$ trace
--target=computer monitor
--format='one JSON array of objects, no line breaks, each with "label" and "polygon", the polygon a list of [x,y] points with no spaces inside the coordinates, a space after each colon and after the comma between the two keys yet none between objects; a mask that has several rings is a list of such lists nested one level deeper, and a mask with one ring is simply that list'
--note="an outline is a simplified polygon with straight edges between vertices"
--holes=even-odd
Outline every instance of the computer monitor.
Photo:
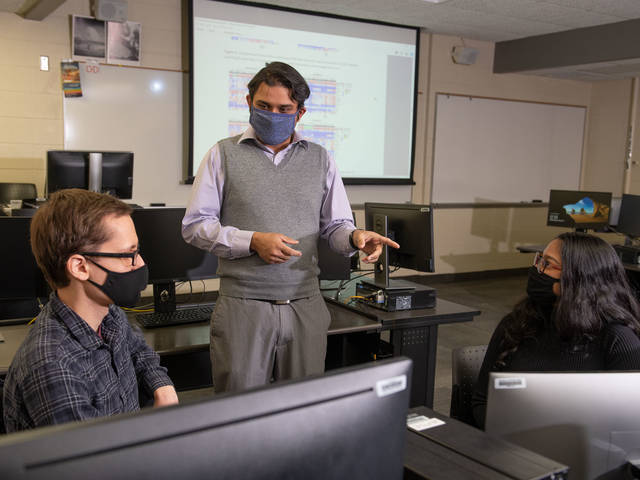
[{"label": "computer monitor", "polygon": [[640,237],[640,195],[623,194],[620,206],[620,212],[616,230],[631,237]]},{"label": "computer monitor", "polygon": [[612,194],[608,192],[596,192],[561,190],[551,190],[550,194],[547,219],[547,225],[570,228],[582,231],[589,229],[596,230],[605,230],[609,223]]},{"label": "computer monitor", "polygon": [[110,418],[43,428],[0,437],[0,478],[13,479],[29,478],[34,480],[55,478],[96,480],[122,478],[163,480],[208,478],[242,480],[318,479],[385,480],[402,478],[410,379],[411,361],[404,357],[330,372],[322,376],[280,383],[235,394],[220,394],[200,402],[115,416]]},{"label": "computer monitor", "polygon": [[485,430],[489,433],[501,436],[507,440],[570,466],[570,478],[583,479],[592,479],[617,469],[629,460],[640,461],[640,406],[637,400],[640,396],[640,372],[610,372],[536,373],[494,372],[490,374]]},{"label": "computer monitor", "polygon": [[389,237],[400,245],[399,249],[389,248],[384,251],[375,267],[376,283],[390,285],[388,279],[389,267],[400,267],[425,272],[434,272],[433,228],[432,209],[429,205],[412,204],[376,203],[366,202],[365,207],[365,224],[367,229]]},{"label": "computer monitor", "polygon": [[47,152],[47,191],[49,195],[58,190],[68,188],[78,188],[89,189],[90,183],[90,154],[100,153],[102,166],[100,187],[96,189],[104,193],[108,193],[122,199],[132,199],[133,171],[133,152],[125,152],[106,151],[100,152],[52,150]]},{"label": "computer monitor", "polygon": [[159,312],[166,312],[175,311],[176,307],[175,296],[175,282],[215,278],[218,264],[217,256],[186,243],[181,234],[182,220],[185,214],[185,207],[170,207],[168,208],[153,208],[135,209],[132,215],[139,241],[141,253],[149,268],[149,281],[154,287],[154,302],[155,310]]},{"label": "computer monitor", "polygon": [[[320,270],[318,277],[321,280],[349,280],[351,275],[351,270],[358,268],[358,257],[357,253],[351,257],[345,256],[332,250],[329,245],[328,241],[322,238],[318,238],[318,266]],[[352,217],[355,226],[355,214],[352,210]]]},{"label": "computer monitor", "polygon": [[0,217],[0,251],[3,252],[0,270],[0,320],[19,319],[28,320],[39,314],[39,302],[45,302],[48,294],[48,287],[43,275],[38,266],[32,253],[30,243],[30,217]]},{"label": "computer monitor", "polygon": [[331,249],[327,240],[319,238],[318,243],[318,266],[320,270],[318,277],[321,280],[349,280],[351,273],[352,259],[336,252]]},{"label": "computer monitor", "polygon": [[619,220],[622,198],[620,197],[612,197],[611,202],[611,207],[609,219],[609,225],[613,227],[617,227]]}]

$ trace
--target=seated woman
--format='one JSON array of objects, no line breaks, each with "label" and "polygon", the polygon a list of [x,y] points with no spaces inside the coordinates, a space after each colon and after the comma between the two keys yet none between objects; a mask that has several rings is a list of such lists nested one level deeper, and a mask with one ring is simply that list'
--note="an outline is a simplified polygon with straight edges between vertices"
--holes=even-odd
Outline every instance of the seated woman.
[{"label": "seated woman", "polygon": [[484,427],[489,371],[573,371],[640,370],[640,306],[630,288],[622,263],[611,246],[601,239],[591,235],[571,232],[562,234],[550,242],[542,254],[538,253],[529,272],[526,297],[499,323],[491,338],[475,388],[472,402],[475,421],[478,426]]}]

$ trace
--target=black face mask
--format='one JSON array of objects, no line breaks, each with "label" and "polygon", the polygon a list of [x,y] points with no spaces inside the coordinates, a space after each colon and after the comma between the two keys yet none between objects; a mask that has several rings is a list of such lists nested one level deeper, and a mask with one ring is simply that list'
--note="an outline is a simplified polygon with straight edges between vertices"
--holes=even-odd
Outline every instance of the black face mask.
[{"label": "black face mask", "polygon": [[148,285],[148,269],[146,264],[139,268],[126,272],[115,272],[107,269],[90,259],[87,259],[107,273],[107,277],[104,284],[100,285],[89,279],[88,281],[99,289],[117,305],[123,307],[134,307],[140,298],[140,293]]},{"label": "black face mask", "polygon": [[539,273],[536,267],[532,266],[529,270],[528,274],[527,293],[530,298],[536,303],[542,306],[552,306],[558,298],[553,291],[553,285],[560,281],[543,273]]}]

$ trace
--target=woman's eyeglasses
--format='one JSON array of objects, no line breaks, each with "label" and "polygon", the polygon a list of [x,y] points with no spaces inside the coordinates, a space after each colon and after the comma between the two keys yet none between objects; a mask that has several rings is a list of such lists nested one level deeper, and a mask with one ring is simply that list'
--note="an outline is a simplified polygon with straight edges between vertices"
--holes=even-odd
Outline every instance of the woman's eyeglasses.
[{"label": "woman's eyeglasses", "polygon": [[544,273],[546,269],[561,271],[561,267],[554,262],[555,261],[550,261],[545,258],[544,257],[542,252],[537,252],[534,258],[533,264],[537,269],[540,274]]}]

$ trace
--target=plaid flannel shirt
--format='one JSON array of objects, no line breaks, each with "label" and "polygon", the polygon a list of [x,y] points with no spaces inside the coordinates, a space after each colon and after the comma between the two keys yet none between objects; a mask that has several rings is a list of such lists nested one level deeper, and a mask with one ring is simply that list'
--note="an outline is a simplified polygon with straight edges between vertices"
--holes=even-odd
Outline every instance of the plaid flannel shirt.
[{"label": "plaid flannel shirt", "polygon": [[9,369],[4,386],[4,419],[7,432],[139,410],[138,389],[139,383],[150,394],[158,388],[172,383],[165,368],[160,366],[159,356],[146,344],[141,333],[133,330],[122,310],[112,304],[101,325],[101,337],[91,327],[52,292],[50,299],[17,352]]}]

